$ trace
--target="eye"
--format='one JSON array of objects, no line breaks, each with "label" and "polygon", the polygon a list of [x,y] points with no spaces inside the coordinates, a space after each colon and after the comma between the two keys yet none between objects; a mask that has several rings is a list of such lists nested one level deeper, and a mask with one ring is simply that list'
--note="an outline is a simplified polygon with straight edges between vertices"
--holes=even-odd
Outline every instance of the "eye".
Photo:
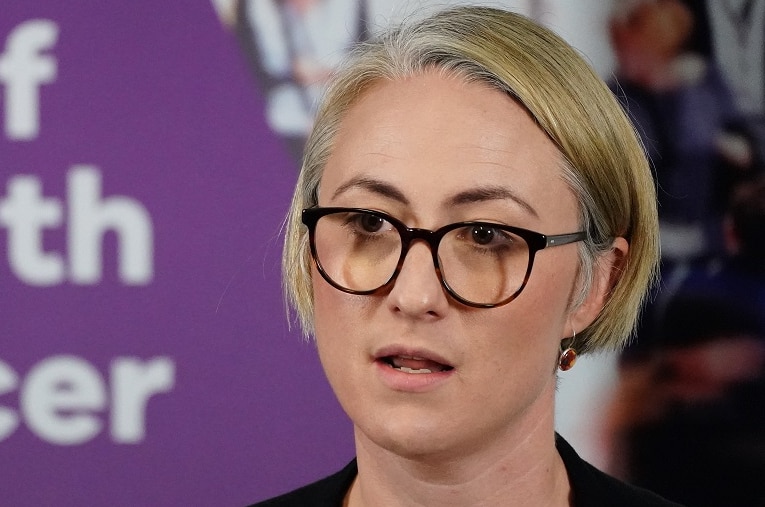
[{"label": "eye", "polygon": [[371,233],[377,232],[381,230],[386,222],[384,219],[378,216],[370,214],[358,214],[355,219],[358,225],[362,230],[366,232]]},{"label": "eye", "polygon": [[481,245],[485,245],[490,244],[494,240],[497,235],[497,231],[495,228],[484,226],[476,226],[471,229],[470,233],[472,240],[477,244]]},{"label": "eye", "polygon": [[372,213],[364,212],[353,212],[345,215],[343,222],[346,228],[355,235],[369,239],[387,235],[395,230],[391,223],[383,217]]},{"label": "eye", "polygon": [[455,239],[459,239],[464,245],[472,248],[479,252],[484,253],[505,254],[519,249],[525,245],[524,241],[519,237],[500,227],[495,227],[488,223],[470,225],[455,231]]}]

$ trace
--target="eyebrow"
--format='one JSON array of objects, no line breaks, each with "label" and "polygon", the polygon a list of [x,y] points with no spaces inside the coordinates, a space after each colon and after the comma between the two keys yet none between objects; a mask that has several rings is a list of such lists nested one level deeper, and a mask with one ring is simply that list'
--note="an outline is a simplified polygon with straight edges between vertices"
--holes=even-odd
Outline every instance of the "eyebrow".
[{"label": "eyebrow", "polygon": [[[538,218],[538,213],[530,204],[510,189],[502,186],[484,186],[460,192],[452,197],[447,202],[447,206],[452,207],[494,200],[509,200],[514,202],[531,215]],[[394,186],[388,183],[368,177],[355,177],[337,188],[333,194],[333,199],[352,188],[361,188],[399,202],[406,205],[411,203],[402,192]]]},{"label": "eyebrow", "polygon": [[472,189],[461,192],[450,198],[447,203],[450,207],[493,200],[509,200],[514,202],[531,215],[538,218],[538,214],[534,208],[524,199],[507,187],[499,186],[486,186]]},{"label": "eyebrow", "polygon": [[391,184],[378,180],[366,177],[356,177],[337,188],[333,194],[333,199],[352,188],[361,188],[399,202],[408,206],[409,201],[403,193]]}]

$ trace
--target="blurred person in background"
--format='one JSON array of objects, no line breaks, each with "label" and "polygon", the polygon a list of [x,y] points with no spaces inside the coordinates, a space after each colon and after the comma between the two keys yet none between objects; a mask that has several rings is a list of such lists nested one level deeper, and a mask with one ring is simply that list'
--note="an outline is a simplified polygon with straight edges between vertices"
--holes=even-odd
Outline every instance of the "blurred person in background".
[{"label": "blurred person in background", "polygon": [[[689,45],[695,51],[713,60],[722,73],[731,90],[738,110],[752,123],[757,125],[757,129],[762,128],[765,117],[765,0],[683,0],[685,4],[693,13],[697,23]],[[758,144],[762,144],[765,138],[758,136]]]},{"label": "blurred person in background", "polygon": [[[222,22],[234,29],[263,94],[266,98],[266,119],[270,128],[285,140],[288,149],[296,161],[300,160],[306,138],[310,130],[320,94],[329,76],[353,45],[368,38],[385,27],[387,23],[415,17],[422,17],[433,11],[466,2],[459,0],[216,0]],[[541,0],[526,2],[515,0],[493,1],[508,7],[520,4],[539,13],[548,11],[545,2]]]},{"label": "blurred person in background", "polygon": [[765,498],[761,483],[765,473],[765,177],[736,188],[725,222],[727,255],[693,264],[680,275],[673,293],[661,295],[664,299],[658,342],[638,360],[634,357],[622,364],[621,383],[615,395],[610,421],[615,440],[613,473],[692,507],[730,505],[765,506]]},{"label": "blurred person in background", "polygon": [[[718,8],[708,9],[704,1],[660,0],[623,0],[617,2],[610,24],[610,33],[617,60],[616,79],[610,84],[635,122],[654,169],[658,194],[662,249],[662,283],[650,300],[638,330],[639,339],[625,351],[625,361],[647,352],[660,340],[659,320],[667,299],[661,292],[672,292],[691,266],[725,254],[725,236],[724,215],[734,187],[758,177],[765,168],[761,154],[761,143],[750,114],[742,111],[730,77],[723,73],[713,49],[715,39],[708,16],[717,13]],[[751,13],[754,23],[758,10]]]},{"label": "blurred person in background", "polygon": [[[616,81],[611,85],[638,126],[656,174],[662,237],[662,253],[664,261],[679,262],[721,250],[721,219],[730,186],[751,169],[753,163],[751,150],[746,138],[739,136],[736,130],[741,121],[741,114],[736,106],[728,84],[715,62],[692,46],[698,22],[692,10],[679,0],[631,0],[618,3],[610,27],[611,37],[617,58]],[[729,181],[723,188],[719,184]]]},{"label": "blurred person in background", "polygon": [[236,29],[241,43],[245,49],[267,103],[266,118],[270,127],[284,138],[291,153],[298,159],[302,153],[304,142],[312,124],[319,95],[332,71],[341,61],[349,47],[367,37],[368,11],[368,0],[238,0],[235,6]]}]

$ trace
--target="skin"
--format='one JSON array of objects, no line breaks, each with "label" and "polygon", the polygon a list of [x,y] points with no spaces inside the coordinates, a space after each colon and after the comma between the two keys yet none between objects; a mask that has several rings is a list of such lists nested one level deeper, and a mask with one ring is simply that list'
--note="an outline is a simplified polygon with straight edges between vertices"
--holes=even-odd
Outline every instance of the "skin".
[{"label": "skin", "polygon": [[[598,263],[596,281],[584,304],[573,310],[568,303],[577,287],[578,257],[575,243],[538,252],[530,279],[522,294],[508,305],[491,309],[468,308],[450,298],[439,283],[428,246],[421,241],[413,244],[395,284],[386,294],[356,297],[331,288],[314,269],[315,331],[321,361],[338,399],[354,423],[359,475],[346,500],[346,505],[569,505],[570,486],[554,442],[553,408],[560,340],[589,325],[602,307],[613,263],[626,254],[626,241],[617,238],[613,251]],[[363,207],[385,211],[412,227],[435,229],[451,222],[476,219],[510,224],[549,234],[579,231],[577,201],[561,177],[559,152],[522,108],[501,92],[460,78],[431,72],[404,80],[378,83],[347,111],[320,184],[319,205]],[[395,371],[377,358],[386,353],[436,358],[454,369],[440,374],[414,374]],[[479,198],[474,190],[488,187],[504,191]]]}]

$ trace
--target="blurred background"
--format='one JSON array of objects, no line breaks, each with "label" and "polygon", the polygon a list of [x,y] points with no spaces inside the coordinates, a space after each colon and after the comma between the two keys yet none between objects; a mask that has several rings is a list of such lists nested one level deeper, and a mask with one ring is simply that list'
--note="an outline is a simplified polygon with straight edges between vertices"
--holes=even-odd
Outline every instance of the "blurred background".
[{"label": "blurred background", "polygon": [[691,506],[765,505],[760,483],[765,470],[765,0],[539,0],[478,2],[391,0],[198,0],[180,3],[138,1],[126,3],[5,0],[0,17],[0,383],[0,505],[120,506],[247,505],[339,470],[353,455],[351,428],[323,378],[313,344],[303,339],[284,306],[279,271],[282,223],[299,166],[300,153],[322,85],[352,43],[369,37],[390,23],[462,2],[509,7],[548,25],[578,49],[613,89],[638,127],[656,175],[662,234],[662,281],[646,309],[636,341],[624,353],[583,357],[574,369],[561,375],[556,427],[585,458],[606,471]]}]

